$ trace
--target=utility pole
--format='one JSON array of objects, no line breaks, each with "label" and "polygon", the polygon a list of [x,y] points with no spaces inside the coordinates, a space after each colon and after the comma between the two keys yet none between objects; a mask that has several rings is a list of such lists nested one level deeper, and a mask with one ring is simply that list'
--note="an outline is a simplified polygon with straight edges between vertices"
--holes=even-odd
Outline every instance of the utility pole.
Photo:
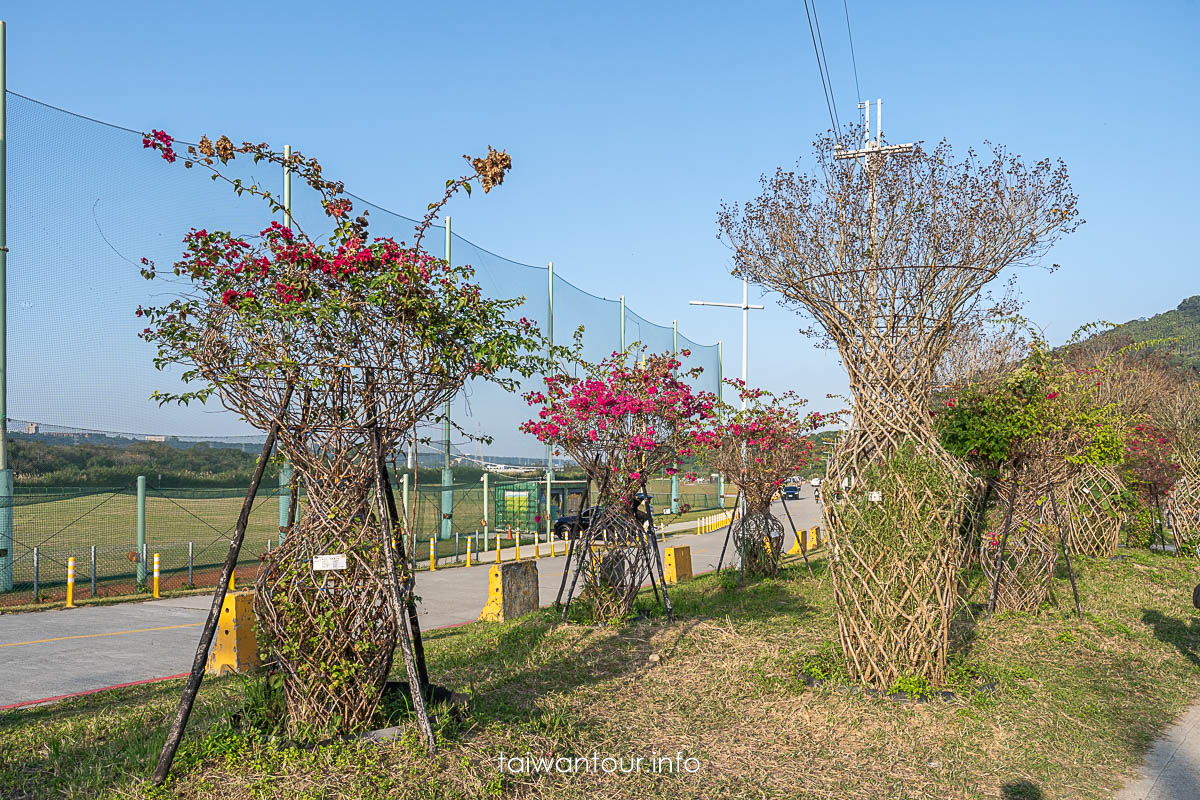
[{"label": "utility pole", "polygon": [[[885,159],[890,155],[910,154],[915,147],[912,143],[884,146],[882,136],[882,99],[876,99],[876,134],[873,140],[870,136],[870,102],[860,102],[857,107],[864,110],[864,133],[863,146],[855,150],[839,149],[834,156],[836,160],[855,159],[863,159],[869,182],[869,223],[869,243],[872,259],[876,266],[879,266],[876,180],[878,173],[883,167]],[[873,270],[868,273],[866,298],[874,305],[877,300],[877,272]]]},{"label": "utility pole", "polygon": [[[743,297],[741,303],[731,303],[690,300],[690,305],[738,308],[742,309],[742,373],[741,377],[743,384],[747,384],[748,380],[748,313],[750,309],[762,310],[764,305],[753,305],[748,303],[748,280],[743,277]],[[743,397],[741,406],[745,410],[745,401]]]},{"label": "utility pole", "polygon": [[864,129],[863,146],[855,150],[839,149],[835,154],[836,160],[862,159],[869,185],[868,204],[868,237],[871,265],[867,270],[864,293],[861,302],[865,304],[873,327],[878,328],[880,313],[879,279],[881,252],[878,229],[877,208],[877,178],[888,156],[910,154],[915,147],[912,143],[884,146],[882,135],[882,99],[876,99],[876,132],[874,140],[870,135],[870,101],[860,102],[857,107],[864,110]]}]

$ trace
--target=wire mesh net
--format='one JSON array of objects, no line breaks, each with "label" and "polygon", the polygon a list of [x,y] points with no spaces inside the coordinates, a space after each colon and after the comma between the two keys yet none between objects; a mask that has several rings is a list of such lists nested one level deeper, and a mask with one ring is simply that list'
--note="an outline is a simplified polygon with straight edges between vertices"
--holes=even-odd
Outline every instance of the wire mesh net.
[{"label": "wire mesh net", "polygon": [[[253,237],[270,223],[263,204],[142,150],[142,132],[104,123],[7,92],[8,290],[8,430],[13,443],[32,445],[14,452],[13,540],[7,549],[0,542],[0,605],[65,595],[66,559],[76,557],[77,596],[101,595],[149,587],[153,553],[160,554],[160,589],[213,585],[247,484],[232,476],[172,473],[165,487],[159,477],[171,452],[197,446],[257,455],[264,436],[221,407],[161,405],[150,399],[155,391],[181,392],[180,369],[155,369],[153,348],[138,338],[144,326],[134,312],[141,305],[162,304],[186,285],[161,276],[179,255],[183,234],[195,227]],[[684,364],[705,368],[696,388],[716,391],[720,372],[717,345],[700,345],[667,326],[654,324],[617,301],[592,295],[550,270],[505,259],[454,233],[449,247],[454,264],[471,264],[484,294],[524,300],[512,314],[529,318],[565,345],[582,324],[584,358],[599,360],[625,344],[641,343],[654,352],[691,351]],[[508,393],[485,381],[470,381],[451,404],[456,427],[447,448],[440,425],[430,419],[421,429],[420,468],[448,457],[453,465],[547,465],[545,448],[517,429],[530,413],[519,393]],[[428,485],[423,478],[413,501],[417,536],[437,536],[437,556],[461,558],[484,529],[482,484]],[[278,490],[263,486],[252,513],[238,576],[249,580],[267,546],[279,546]],[[370,234],[412,243],[417,221],[354,196],[356,214],[369,209]],[[319,238],[327,223],[314,192],[300,180],[291,182],[294,223]],[[284,179],[273,167],[234,160],[228,166],[232,176],[279,193]],[[138,551],[135,473],[147,476],[145,553]],[[715,486],[682,487],[680,501],[695,508],[716,507]],[[54,466],[54,448],[100,447],[92,461]],[[547,518],[512,507],[511,516],[524,534],[546,530]],[[430,229],[422,246],[436,257],[445,255],[445,228]],[[142,257],[158,263],[160,279],[149,283],[139,275]],[[441,524],[444,492],[453,511],[449,538]],[[659,508],[671,502],[667,485],[652,489]],[[499,477],[491,490],[518,492]],[[127,450],[116,464],[106,448]],[[569,505],[570,493],[550,493]],[[545,491],[539,488],[536,502],[545,505]],[[148,443],[162,447],[130,451]]]}]

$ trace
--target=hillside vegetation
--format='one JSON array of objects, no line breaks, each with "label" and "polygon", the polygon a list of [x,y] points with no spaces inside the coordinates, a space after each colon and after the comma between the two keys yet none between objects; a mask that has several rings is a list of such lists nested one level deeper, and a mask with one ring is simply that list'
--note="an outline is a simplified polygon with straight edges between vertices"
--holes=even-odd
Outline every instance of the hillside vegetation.
[{"label": "hillside vegetation", "polygon": [[1146,318],[1128,321],[1103,334],[1104,337],[1123,337],[1133,342],[1169,338],[1177,340],[1164,347],[1169,349],[1176,364],[1193,372],[1200,372],[1200,295],[1186,298],[1174,309]]}]

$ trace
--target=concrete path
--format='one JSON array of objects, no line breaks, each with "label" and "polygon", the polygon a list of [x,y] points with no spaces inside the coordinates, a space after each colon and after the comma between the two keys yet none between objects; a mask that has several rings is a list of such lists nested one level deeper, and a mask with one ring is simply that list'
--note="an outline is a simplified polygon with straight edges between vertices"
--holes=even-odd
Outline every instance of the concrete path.
[{"label": "concrete path", "polygon": [[1152,745],[1136,777],[1114,796],[1114,800],[1194,800],[1200,797],[1200,704],[1196,704],[1184,713],[1164,735]]},{"label": "concrete path", "polygon": [[[190,670],[201,628],[212,602],[211,594],[171,599],[75,609],[0,615],[0,709],[9,705],[177,675]],[[441,568],[417,573],[416,592],[423,600],[418,606],[422,629],[432,629],[475,621],[486,600],[489,561],[469,568]],[[715,570],[727,529],[695,536],[695,522],[667,526],[668,545],[690,545],[694,574]],[[540,598],[542,605],[551,605],[557,595],[566,559],[562,556],[538,559]],[[810,493],[801,500],[789,502],[788,507],[798,529],[820,524],[820,510]],[[788,532],[786,546],[790,548],[794,540],[780,504],[774,510]],[[525,547],[522,556],[530,557],[532,548]]]}]

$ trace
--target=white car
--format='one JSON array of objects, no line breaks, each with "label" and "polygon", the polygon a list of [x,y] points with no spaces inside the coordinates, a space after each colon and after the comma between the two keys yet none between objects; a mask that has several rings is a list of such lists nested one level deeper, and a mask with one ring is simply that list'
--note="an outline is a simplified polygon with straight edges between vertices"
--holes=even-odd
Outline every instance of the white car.
[{"label": "white car", "polygon": [[822,482],[822,478],[814,478],[810,480],[810,485],[815,488],[820,486]]}]

